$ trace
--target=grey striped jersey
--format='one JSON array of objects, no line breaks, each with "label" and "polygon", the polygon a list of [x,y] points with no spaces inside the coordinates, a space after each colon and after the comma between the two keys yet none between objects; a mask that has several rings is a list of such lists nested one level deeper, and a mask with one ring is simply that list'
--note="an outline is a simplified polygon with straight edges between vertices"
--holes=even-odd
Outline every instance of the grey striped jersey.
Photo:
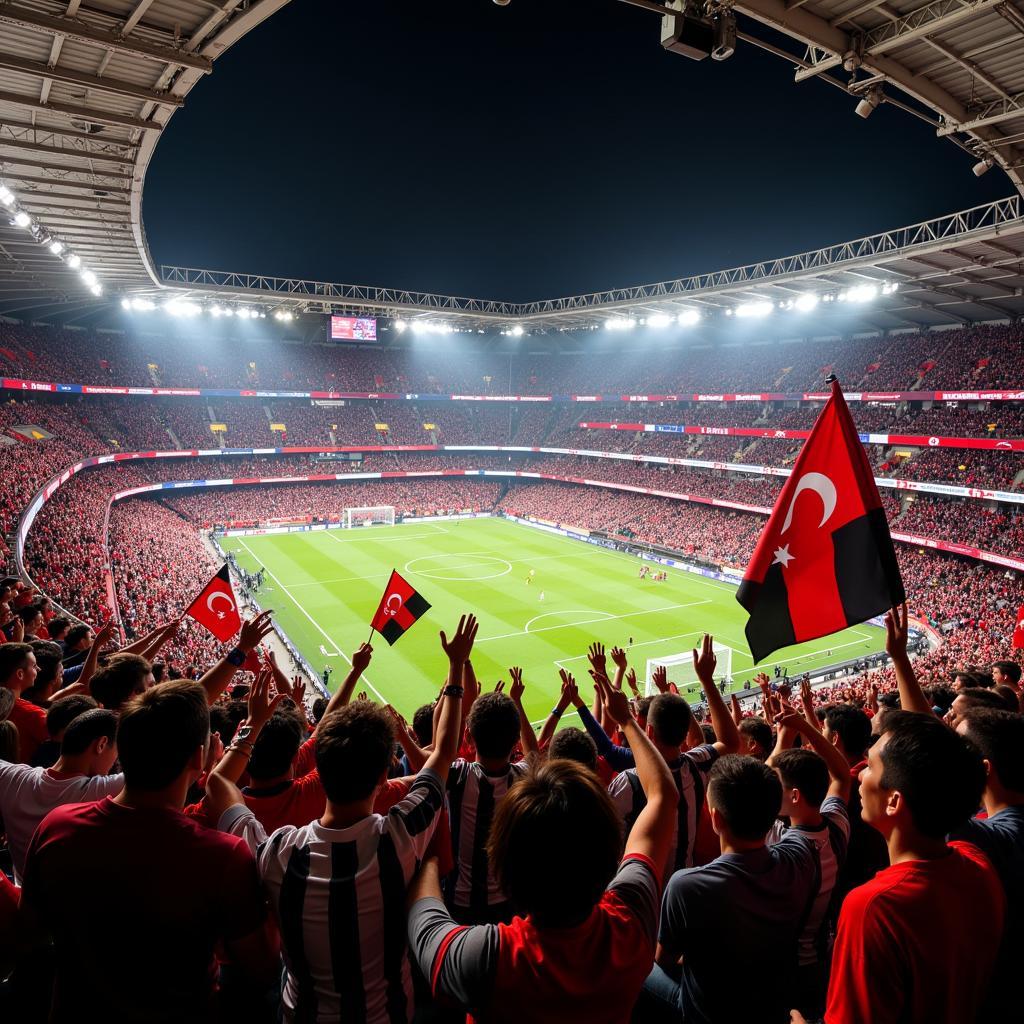
[{"label": "grey striped jersey", "polygon": [[246,839],[253,851],[280,928],[286,969],[282,1003],[286,1021],[359,1022],[366,1024],[405,1024],[412,1019],[414,1004],[406,935],[406,889],[433,835],[444,800],[443,781],[434,772],[421,770],[405,799],[393,806],[386,815],[371,814],[351,826],[339,829],[324,828],[317,820],[303,827],[284,826],[268,837],[254,814],[242,805],[234,805],[220,818],[219,829]]}]

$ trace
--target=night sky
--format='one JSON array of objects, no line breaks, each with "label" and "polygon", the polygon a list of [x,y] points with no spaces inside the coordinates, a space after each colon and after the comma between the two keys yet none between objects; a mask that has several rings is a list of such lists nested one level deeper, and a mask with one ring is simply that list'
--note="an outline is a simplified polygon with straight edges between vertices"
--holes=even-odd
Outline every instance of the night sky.
[{"label": "night sky", "polygon": [[972,159],[915,118],[884,104],[866,121],[853,115],[854,99],[820,81],[794,85],[791,65],[743,42],[731,60],[694,62],[660,49],[658,16],[609,0],[514,0],[505,8],[486,0],[390,0],[365,4],[295,0],[221,57],[174,117],[156,150],[145,188],[144,222],[156,262],[389,286],[520,301],[665,279],[797,252],[963,209],[1013,192],[998,168],[979,180],[971,174]]}]

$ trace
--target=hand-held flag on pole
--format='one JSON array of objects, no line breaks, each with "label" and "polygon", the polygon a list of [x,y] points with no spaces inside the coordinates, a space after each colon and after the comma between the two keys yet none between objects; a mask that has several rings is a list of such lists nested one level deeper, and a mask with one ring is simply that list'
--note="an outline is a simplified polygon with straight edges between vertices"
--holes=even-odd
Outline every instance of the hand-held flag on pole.
[{"label": "hand-held flag on pole", "polygon": [[378,608],[371,622],[371,630],[375,630],[382,635],[389,645],[393,645],[431,606],[397,571],[393,571]]},{"label": "hand-held flag on pole", "polygon": [[779,648],[832,634],[883,612],[906,599],[887,521],[869,464],[838,382],[832,379],[832,393],[802,449],[761,536],[738,591],[737,600],[750,614],[745,632],[755,664]]},{"label": "hand-held flag on pole", "polygon": [[1012,647],[1015,649],[1024,649],[1024,605],[1021,606],[1017,613],[1016,623],[1012,639]]},{"label": "hand-held flag on pole", "polygon": [[224,564],[185,612],[222,642],[227,642],[237,634],[241,627],[241,621],[231,584],[227,564]]}]

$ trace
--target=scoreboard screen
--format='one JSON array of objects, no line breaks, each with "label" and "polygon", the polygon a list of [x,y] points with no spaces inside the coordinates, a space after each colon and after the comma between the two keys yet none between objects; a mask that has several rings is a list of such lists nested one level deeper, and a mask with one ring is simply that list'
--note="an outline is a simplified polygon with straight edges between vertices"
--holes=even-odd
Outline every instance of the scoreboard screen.
[{"label": "scoreboard screen", "polygon": [[329,341],[377,341],[377,322],[375,318],[359,318],[331,315],[329,325]]}]

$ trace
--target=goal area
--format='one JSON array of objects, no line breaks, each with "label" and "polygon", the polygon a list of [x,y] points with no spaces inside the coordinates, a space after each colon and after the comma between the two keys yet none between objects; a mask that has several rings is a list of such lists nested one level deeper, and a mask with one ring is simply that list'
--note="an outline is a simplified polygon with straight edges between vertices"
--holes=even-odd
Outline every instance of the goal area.
[{"label": "goal area", "polygon": [[[700,693],[698,680],[693,664],[692,649],[682,653],[646,660],[645,695],[651,695],[657,692],[653,682],[653,675],[656,668],[663,665],[667,672],[668,680],[675,684],[681,694],[686,697],[688,688],[695,687],[694,692],[690,696]],[[732,661],[733,649],[727,645],[714,642],[713,649],[717,662],[714,676],[716,684],[723,679],[730,683],[732,678]]]},{"label": "goal area", "polygon": [[342,524],[346,528],[380,525],[395,525],[395,506],[370,506],[368,507],[349,507],[344,509]]}]

